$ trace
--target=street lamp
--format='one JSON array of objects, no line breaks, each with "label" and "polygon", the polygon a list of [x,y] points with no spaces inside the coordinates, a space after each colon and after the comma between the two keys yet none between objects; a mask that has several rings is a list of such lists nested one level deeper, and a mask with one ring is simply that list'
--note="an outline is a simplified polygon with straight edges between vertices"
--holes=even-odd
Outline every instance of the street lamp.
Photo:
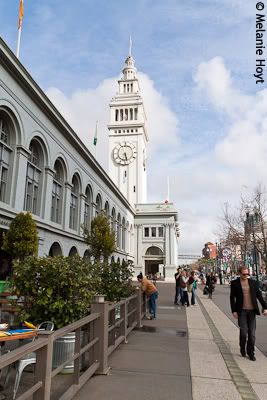
[{"label": "street lamp", "polygon": [[246,227],[250,228],[249,229],[249,233],[252,233],[253,243],[253,272],[257,273],[256,274],[257,283],[259,281],[258,270],[257,251],[255,237],[255,227],[259,222],[259,215],[257,211],[258,210],[254,210],[253,214],[248,211],[246,213],[246,222],[245,220]]}]

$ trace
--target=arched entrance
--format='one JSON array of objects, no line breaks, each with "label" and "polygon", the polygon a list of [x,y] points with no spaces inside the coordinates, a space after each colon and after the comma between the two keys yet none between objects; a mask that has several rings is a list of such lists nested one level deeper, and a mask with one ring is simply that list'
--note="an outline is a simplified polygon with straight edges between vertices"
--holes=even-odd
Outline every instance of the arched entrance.
[{"label": "arched entrance", "polygon": [[162,267],[164,262],[163,259],[163,253],[161,249],[156,246],[152,246],[147,249],[147,250],[145,254],[145,275],[151,275],[149,274],[155,275],[153,274],[159,273],[163,275],[163,269]]}]

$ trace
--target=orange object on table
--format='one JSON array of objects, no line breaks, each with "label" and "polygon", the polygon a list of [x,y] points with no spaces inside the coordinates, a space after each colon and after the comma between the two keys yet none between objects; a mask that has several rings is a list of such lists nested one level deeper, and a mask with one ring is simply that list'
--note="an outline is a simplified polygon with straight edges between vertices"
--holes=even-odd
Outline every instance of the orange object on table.
[{"label": "orange object on table", "polygon": [[36,337],[38,333],[38,330],[34,331],[28,332],[23,333],[10,335],[0,336],[0,342],[2,342],[18,340]]}]

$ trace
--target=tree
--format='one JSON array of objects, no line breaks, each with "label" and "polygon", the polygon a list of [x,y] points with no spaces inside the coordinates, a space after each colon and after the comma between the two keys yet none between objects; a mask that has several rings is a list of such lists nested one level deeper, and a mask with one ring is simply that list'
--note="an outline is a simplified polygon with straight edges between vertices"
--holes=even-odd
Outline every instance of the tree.
[{"label": "tree", "polygon": [[21,212],[14,218],[10,225],[10,227],[6,234],[4,235],[2,249],[7,252],[11,255],[13,259],[17,259],[22,260],[28,256],[37,254],[38,248],[38,232],[35,221],[34,221],[30,212],[25,213]]},{"label": "tree", "polygon": [[[267,265],[267,227],[266,223],[267,219],[267,201],[265,189],[259,184],[253,191],[245,197],[241,196],[239,204],[234,210],[230,209],[229,203],[224,204],[223,213],[221,219],[220,234],[220,239],[224,245],[228,246],[232,249],[239,249],[241,259],[245,261],[249,253],[254,253],[254,263],[255,261],[256,254],[260,254],[261,258],[265,265]],[[232,261],[235,262],[232,255]]]},{"label": "tree", "polygon": [[85,227],[83,227],[83,231],[85,240],[89,247],[89,251],[90,255],[94,257],[96,261],[100,261],[102,256],[106,262],[109,257],[116,248],[115,243],[115,234],[110,228],[109,218],[105,214],[101,213],[101,214],[97,216],[92,220],[91,225],[91,232]]}]

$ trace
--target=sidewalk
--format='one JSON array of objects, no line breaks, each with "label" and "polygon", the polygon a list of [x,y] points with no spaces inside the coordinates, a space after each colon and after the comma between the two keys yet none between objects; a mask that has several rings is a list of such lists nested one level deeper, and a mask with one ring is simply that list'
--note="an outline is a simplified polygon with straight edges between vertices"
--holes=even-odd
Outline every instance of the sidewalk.
[{"label": "sidewalk", "polygon": [[239,355],[238,336],[238,329],[218,307],[198,290],[199,300],[199,306],[185,308],[173,306],[174,284],[158,283],[159,293],[157,320],[143,320],[143,330],[135,330],[129,337],[127,344],[123,344],[110,356],[110,375],[93,377],[81,390],[74,400],[136,400],[137,396],[142,400],[237,400],[267,399],[267,359],[260,351],[256,352],[257,362],[252,362],[248,359],[244,359]]}]

